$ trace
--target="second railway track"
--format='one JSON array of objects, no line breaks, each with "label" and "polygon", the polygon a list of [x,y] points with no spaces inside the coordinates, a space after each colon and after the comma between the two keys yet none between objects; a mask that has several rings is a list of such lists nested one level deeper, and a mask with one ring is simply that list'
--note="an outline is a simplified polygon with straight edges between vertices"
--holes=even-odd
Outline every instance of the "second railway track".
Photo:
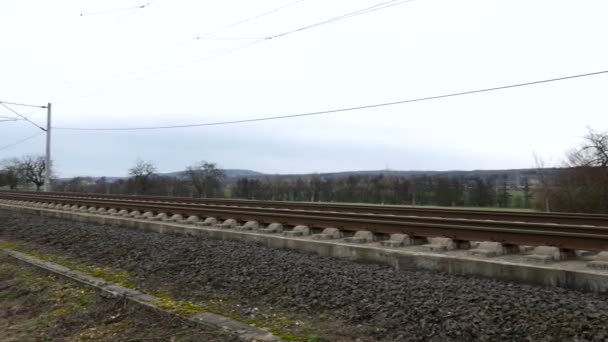
[{"label": "second railway track", "polygon": [[548,223],[601,226],[608,226],[608,215],[598,214],[560,213],[533,212],[498,210],[468,209],[436,208],[403,206],[358,204],[328,203],[250,200],[234,199],[173,197],[161,196],[118,195],[114,194],[72,193],[55,192],[47,193],[23,192],[13,192],[5,191],[1,194],[16,194],[76,198],[84,198],[128,200],[175,203],[234,206],[239,207],[285,209],[292,209],[314,211],[350,212],[359,213],[395,215],[427,217],[484,220],[522,222]]},{"label": "second railway track", "polygon": [[[253,220],[263,223],[278,222],[288,226],[305,225],[315,228],[335,227],[347,232],[367,230],[379,235],[388,235],[397,233],[406,234],[413,237],[447,237],[455,240],[472,241],[494,241],[508,244],[531,245],[548,245],[568,249],[577,249],[599,251],[608,250],[608,227],[596,225],[603,222],[600,215],[589,215],[595,225],[591,226],[589,220],[582,220],[583,224],[560,224],[553,222],[521,222],[533,215],[524,215],[524,219],[515,219],[511,221],[500,219],[486,219],[462,217],[440,217],[411,215],[395,210],[403,208],[386,207],[394,211],[387,213],[356,212],[358,206],[330,205],[321,208],[320,203],[313,206],[315,210],[298,207],[285,208],[273,202],[262,202],[244,201],[247,205],[239,205],[240,201],[224,200],[201,201],[192,199],[88,194],[0,192],[0,198],[12,200],[106,208],[133,210],[144,212],[175,214],[186,216],[197,216],[202,218],[211,216],[223,219],[231,218],[242,222]],[[586,215],[573,214],[560,215],[569,217],[568,222],[574,222],[573,217]],[[365,208],[384,208],[375,206],[365,206]],[[337,206],[344,211],[334,210]],[[289,206],[295,202],[286,202]]]}]

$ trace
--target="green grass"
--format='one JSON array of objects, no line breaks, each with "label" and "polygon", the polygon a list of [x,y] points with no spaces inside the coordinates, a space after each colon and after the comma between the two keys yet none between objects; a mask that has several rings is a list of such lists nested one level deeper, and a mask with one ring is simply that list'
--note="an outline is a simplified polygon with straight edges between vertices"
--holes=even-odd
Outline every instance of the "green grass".
[{"label": "green grass", "polygon": [[252,319],[248,319],[234,315],[218,309],[218,301],[213,299],[206,305],[193,303],[189,301],[178,300],[171,297],[170,293],[162,292],[154,292],[151,294],[157,298],[157,305],[162,308],[186,317],[190,317],[198,314],[207,312],[230,318],[237,321],[243,322],[256,327],[267,327],[267,330],[276,336],[286,341],[303,341],[301,342],[311,341],[311,337],[307,338],[289,333],[281,329],[293,323],[293,322],[283,317],[276,318],[269,321],[264,321]]},{"label": "green grass", "polygon": [[7,249],[14,250],[31,256],[41,260],[54,263],[97,277],[124,287],[134,289],[135,285],[130,281],[131,276],[128,272],[120,270],[116,270],[83,264],[83,263],[76,262],[67,258],[53,255],[49,255],[33,251],[22,244],[0,240],[0,247]]},{"label": "green grass", "polygon": [[58,277],[54,275],[44,275],[24,270],[21,268],[11,263],[2,263],[0,266],[0,274],[4,275],[13,274],[12,282],[16,286],[28,289],[33,294],[45,294],[39,298],[43,300],[45,305],[50,308],[50,311],[40,315],[36,318],[37,324],[47,326],[60,317],[74,313],[83,311],[88,308],[92,301],[93,292],[88,289],[69,283],[62,283],[58,281]]},{"label": "green grass", "polygon": [[[157,298],[156,304],[161,308],[175,313],[185,317],[191,317],[198,314],[209,312],[259,327],[264,327],[276,336],[287,341],[315,341],[316,336],[308,337],[300,336],[284,331],[295,322],[285,317],[280,316],[261,321],[233,315],[226,312],[227,301],[216,295],[207,303],[194,303],[190,301],[174,299],[168,292],[154,291],[150,293]],[[17,251],[39,259],[61,265],[105,280],[124,287],[135,289],[135,285],[131,281],[131,275],[126,271],[88,265],[59,256],[45,254],[33,251],[24,244],[20,244],[0,240],[0,247]],[[64,307],[51,312],[48,316],[48,323],[62,316],[72,313],[77,308]],[[85,307],[90,302],[90,298],[83,295],[74,301]]]}]

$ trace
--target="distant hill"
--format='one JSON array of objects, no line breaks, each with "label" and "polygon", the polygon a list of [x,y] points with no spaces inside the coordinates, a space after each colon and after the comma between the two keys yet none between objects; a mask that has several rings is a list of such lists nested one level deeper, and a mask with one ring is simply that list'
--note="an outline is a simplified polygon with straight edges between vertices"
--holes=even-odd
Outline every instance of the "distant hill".
[{"label": "distant hill", "polygon": [[[222,171],[224,171],[228,180],[241,178],[246,177],[257,177],[264,176],[264,174],[256,171],[240,169],[226,169]],[[158,176],[163,176],[174,177],[180,179],[184,179],[188,177],[186,171],[174,171],[176,172],[163,173],[159,173]],[[119,180],[129,178],[125,176],[123,177],[105,177],[105,179],[109,182],[113,182]],[[86,178],[93,182],[99,179],[104,177],[90,177],[83,176],[82,178]],[[67,178],[60,178],[57,180],[66,182],[77,177],[69,177]]]},{"label": "distant hill", "polygon": [[[227,179],[235,179],[249,177],[247,178],[264,176],[264,174],[256,171],[251,170],[239,169],[223,169]],[[180,179],[187,178],[188,176],[186,171],[175,171],[177,172],[163,173],[158,174],[164,176],[176,177]]]},{"label": "distant hill", "polygon": [[[373,170],[321,173],[293,174],[267,174],[251,170],[243,169],[225,169],[226,179],[226,183],[232,183],[241,178],[258,179],[262,179],[270,177],[280,177],[284,179],[305,178],[316,176],[323,178],[331,178],[333,179],[351,176],[377,176],[381,175],[399,177],[418,177],[422,176],[447,177],[455,177],[469,179],[475,178],[488,179],[501,179],[514,186],[520,185],[523,178],[527,178],[532,184],[539,178],[538,169],[518,169],[496,170],[477,170],[423,171]],[[161,173],[158,175],[185,179],[188,177],[186,171],[175,171],[177,172]],[[553,174],[559,169],[555,168],[542,169],[548,176]],[[111,182],[128,177],[106,177],[106,180]],[[93,182],[102,177],[87,177],[91,181]],[[68,181],[73,178],[63,178],[59,181]]]},{"label": "distant hill", "polygon": [[[407,177],[430,176],[463,177],[479,177],[483,178],[507,176],[534,176],[538,173],[537,169],[511,169],[507,170],[459,170],[437,171],[424,170],[416,171],[382,170],[351,171],[328,173],[320,173],[316,174],[322,177],[335,178],[340,178],[355,175],[375,176],[382,175],[386,176]],[[280,176],[289,177],[311,176],[315,174],[286,174]],[[547,169],[545,169],[552,173],[554,169]]]},{"label": "distant hill", "polygon": [[[531,184],[537,182],[539,177],[539,171],[536,169],[518,169],[496,170],[460,170],[438,171],[414,171],[380,170],[350,171],[341,172],[325,173],[291,174],[265,174],[257,172],[249,176],[239,176],[227,179],[228,183],[234,182],[239,178],[262,179],[270,177],[279,177],[283,179],[308,178],[315,176],[327,179],[337,179],[352,176],[382,176],[405,177],[405,178],[427,176],[456,178],[473,179],[477,178],[485,180],[494,179],[504,181],[511,186],[517,187],[522,185],[523,179],[527,179]],[[549,176],[557,172],[558,168],[547,168],[542,171]]]},{"label": "distant hill", "polygon": [[[516,175],[525,175],[534,176],[538,174],[538,169],[534,168],[535,169],[516,169],[494,170],[454,170],[442,171],[420,170],[410,171],[388,170],[372,170],[352,171],[321,173],[293,174],[276,174],[274,175],[285,177],[297,177],[317,175],[324,177],[337,178],[354,175],[361,175],[374,176],[378,175],[406,177],[425,176],[437,176],[460,177],[467,177],[471,176],[482,177],[505,176]],[[554,173],[557,168],[546,168],[544,172]],[[271,174],[266,174],[255,172],[258,176],[274,176]]]}]

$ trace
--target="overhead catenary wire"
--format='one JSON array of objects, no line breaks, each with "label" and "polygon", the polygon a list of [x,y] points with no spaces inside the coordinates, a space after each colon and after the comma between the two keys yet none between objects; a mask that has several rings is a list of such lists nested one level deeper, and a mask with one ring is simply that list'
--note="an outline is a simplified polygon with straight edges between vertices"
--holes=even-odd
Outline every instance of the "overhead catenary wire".
[{"label": "overhead catenary wire", "polygon": [[[10,111],[19,116],[19,117],[45,132],[46,132],[46,129],[34,122],[30,120],[26,117],[16,111],[5,104],[5,102],[0,102],[0,105],[6,108]],[[22,105],[24,106],[28,106],[29,105]],[[34,106],[29,106],[31,107],[33,107]],[[46,108],[46,105],[45,107],[42,108]]]},{"label": "overhead catenary wire", "polygon": [[288,7],[290,7],[306,0],[299,0],[292,2],[257,15],[247,18],[228,25],[207,33],[200,35],[194,39],[204,39],[204,38],[218,33],[237,26],[268,15],[276,12]]},{"label": "overhead catenary wire", "polygon": [[[19,117],[9,116],[0,116],[0,122],[12,122],[25,121],[25,119]],[[28,117],[32,114],[36,113],[39,110],[34,110],[21,115]]]},{"label": "overhead catenary wire", "polygon": [[149,6],[153,3],[153,1],[142,5],[126,8],[116,9],[104,11],[92,12],[88,12],[80,13],[80,16],[99,15],[110,14],[123,12],[137,10],[145,8]]},{"label": "overhead catenary wire", "polygon": [[426,101],[481,93],[508,89],[561,81],[604,74],[608,74],[608,70],[567,76],[555,78],[501,86],[461,92],[438,95],[404,100],[377,104],[329,110],[314,112],[286,115],[227,121],[204,123],[160,126],[138,127],[95,128],[77,127],[53,127],[54,129],[63,130],[92,131],[122,131],[145,130],[170,129],[212,126],[237,124],[303,117],[324,115],[328,114],[367,109],[390,106],[409,103]]},{"label": "overhead catenary wire", "polygon": [[11,122],[23,120],[23,119],[13,117],[5,116],[0,116],[0,122]]},{"label": "overhead catenary wire", "polygon": [[[207,37],[209,36],[251,21],[268,15],[306,0],[298,0],[287,4],[262,13],[236,22],[212,31],[201,35],[193,39],[189,39],[186,41],[179,44],[190,43],[194,40],[254,40],[267,39],[266,37],[262,38],[250,38],[230,37],[226,38],[220,37]],[[82,97],[88,97],[115,87],[119,87],[132,81],[129,81],[118,84],[117,86],[97,90],[90,94],[85,95]],[[220,55],[226,53],[221,51],[228,49],[221,49],[222,50],[211,52],[212,57],[217,53]],[[197,58],[197,62],[207,59],[207,55],[201,58]],[[137,11],[139,7],[131,8],[131,14]],[[136,74],[141,71],[133,71],[126,74]],[[237,46],[234,50],[240,49],[243,47]],[[164,71],[152,73],[155,75]],[[134,80],[140,80],[143,78],[137,78]],[[156,1],[156,0],[149,3],[149,5]],[[232,48],[228,48],[230,49],[232,52]],[[144,79],[149,77],[143,77]],[[70,87],[77,86],[75,85]]]},{"label": "overhead catenary wire", "polygon": [[264,40],[255,40],[255,41],[227,48],[223,48],[212,52],[211,54],[200,57],[197,59],[186,62],[177,66],[172,66],[155,72],[122,82],[122,83],[108,87],[100,89],[94,91],[81,96],[78,98],[84,98],[93,96],[103,92],[118,88],[126,85],[132,82],[137,81],[141,81],[146,79],[151,78],[168,71],[186,67],[193,64],[206,60],[210,59],[242,49],[261,43]]},{"label": "overhead catenary wire", "polygon": [[201,37],[195,39],[208,40],[219,40],[223,41],[228,40],[259,40],[270,39],[270,37]]},{"label": "overhead catenary wire", "polygon": [[252,40],[256,39],[263,40],[269,40],[274,39],[323,25],[365,14],[413,1],[414,0],[390,0],[381,3],[345,14],[301,27],[278,34],[262,37],[216,37],[206,37],[202,36],[194,39],[211,40]]},{"label": "overhead catenary wire", "polygon": [[[368,7],[316,23],[274,35],[260,38],[250,37],[241,38],[237,37],[223,37],[215,38],[215,40],[248,40],[250,42],[232,47],[224,48],[191,60],[154,72],[128,80],[119,84],[104,88],[95,90],[87,94],[81,96],[78,98],[84,98],[96,95],[100,93],[121,87],[132,82],[144,80],[166,72],[182,68],[207,60],[240,50],[271,40],[308,29],[346,19],[379,10],[413,1],[414,0],[390,0]],[[203,36],[194,39],[208,39]],[[222,31],[222,29],[214,31],[214,33]],[[279,8],[280,9],[289,6],[287,5]],[[292,5],[301,1],[295,1]],[[268,13],[274,12],[270,10]]]},{"label": "overhead catenary wire", "polygon": [[25,142],[30,140],[44,133],[42,132],[37,132],[37,133],[33,135],[17,141],[10,144],[6,145],[0,147],[0,151],[2,151],[10,148]]},{"label": "overhead catenary wire", "polygon": [[399,5],[413,1],[414,0],[404,0],[400,1],[396,0],[392,0],[381,3],[336,17],[295,29],[279,34],[268,37],[265,39],[273,39],[277,38],[312,28],[323,25],[365,14],[380,10]]},{"label": "overhead catenary wire", "polygon": [[0,105],[1,104],[11,105],[28,107],[41,108],[47,108],[47,106],[35,105],[19,103],[10,102],[4,101],[0,101]]}]

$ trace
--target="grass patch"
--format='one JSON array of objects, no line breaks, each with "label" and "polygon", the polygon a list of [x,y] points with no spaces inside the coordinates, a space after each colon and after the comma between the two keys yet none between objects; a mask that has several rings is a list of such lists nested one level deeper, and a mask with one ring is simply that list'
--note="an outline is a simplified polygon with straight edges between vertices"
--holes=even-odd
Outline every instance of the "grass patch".
[{"label": "grass patch", "polygon": [[162,308],[176,313],[186,317],[190,317],[202,313],[207,312],[207,310],[201,306],[188,301],[174,300],[168,293],[160,292],[155,292],[151,294],[158,298],[157,305]]},{"label": "grass patch", "polygon": [[34,252],[23,252],[25,253],[42,260],[54,263],[94,276],[127,288],[135,289],[135,285],[129,281],[131,277],[128,272],[81,264],[68,259],[64,257],[62,257]]},{"label": "grass patch", "polygon": [[116,270],[94,266],[87,265],[73,261],[67,258],[58,256],[45,254],[33,251],[22,244],[0,240],[0,247],[17,251],[31,256],[41,260],[50,262],[64,266],[105,280],[130,289],[135,289],[135,285],[131,281],[131,276],[128,272],[120,270]]},{"label": "grass patch", "polygon": [[15,244],[13,243],[2,241],[0,239],[0,247],[6,249],[13,249],[15,248]]},{"label": "grass patch", "polygon": [[246,323],[253,326],[265,328],[274,335],[286,341],[299,341],[304,342],[311,341],[315,341],[316,336],[308,337],[304,337],[286,332],[282,328],[295,324],[295,322],[284,317],[277,317],[276,319],[264,320],[249,319],[228,313],[220,308],[228,302],[221,300],[217,300],[218,296],[214,295],[212,300],[205,305],[197,304],[187,301],[174,299],[168,292],[154,292],[151,294],[158,298],[157,305],[162,308],[174,312],[183,316],[188,317],[207,312],[230,318],[237,321]]},{"label": "grass patch", "polygon": [[[289,330],[298,325],[295,321],[283,316],[275,315],[259,320],[236,315],[230,313],[230,303],[216,294],[208,302],[201,304],[185,300],[174,299],[168,292],[152,291],[151,294],[157,298],[156,304],[161,308],[175,313],[185,317],[189,317],[206,312],[213,313],[255,326],[265,328],[274,335],[286,341],[316,342],[321,340],[316,336],[312,335],[307,337],[290,333]],[[136,287],[131,281],[132,277],[129,272],[102,267],[86,265],[64,257],[36,252],[29,246],[23,243],[17,243],[0,240],[0,247],[17,251],[39,259],[61,265],[105,280],[124,287],[135,289]],[[68,315],[76,311],[81,307],[87,307],[91,301],[90,294],[86,294],[84,290],[80,289],[79,296],[72,298],[71,302],[78,303],[77,307],[73,305],[59,308],[46,315],[45,320],[47,324],[60,317]],[[55,302],[61,302],[62,298],[56,298]],[[23,271],[22,276],[29,274]]]},{"label": "grass patch", "polygon": [[[74,284],[59,282],[57,276],[53,275],[43,275],[28,271],[17,265],[8,262],[0,264],[0,277],[10,279],[11,285],[23,289],[27,295],[34,296],[41,301],[40,308],[49,308],[50,310],[39,315],[35,319],[37,325],[48,326],[61,317],[87,310],[93,299],[93,292],[88,289],[78,286]],[[7,301],[11,298],[3,298]]]}]

